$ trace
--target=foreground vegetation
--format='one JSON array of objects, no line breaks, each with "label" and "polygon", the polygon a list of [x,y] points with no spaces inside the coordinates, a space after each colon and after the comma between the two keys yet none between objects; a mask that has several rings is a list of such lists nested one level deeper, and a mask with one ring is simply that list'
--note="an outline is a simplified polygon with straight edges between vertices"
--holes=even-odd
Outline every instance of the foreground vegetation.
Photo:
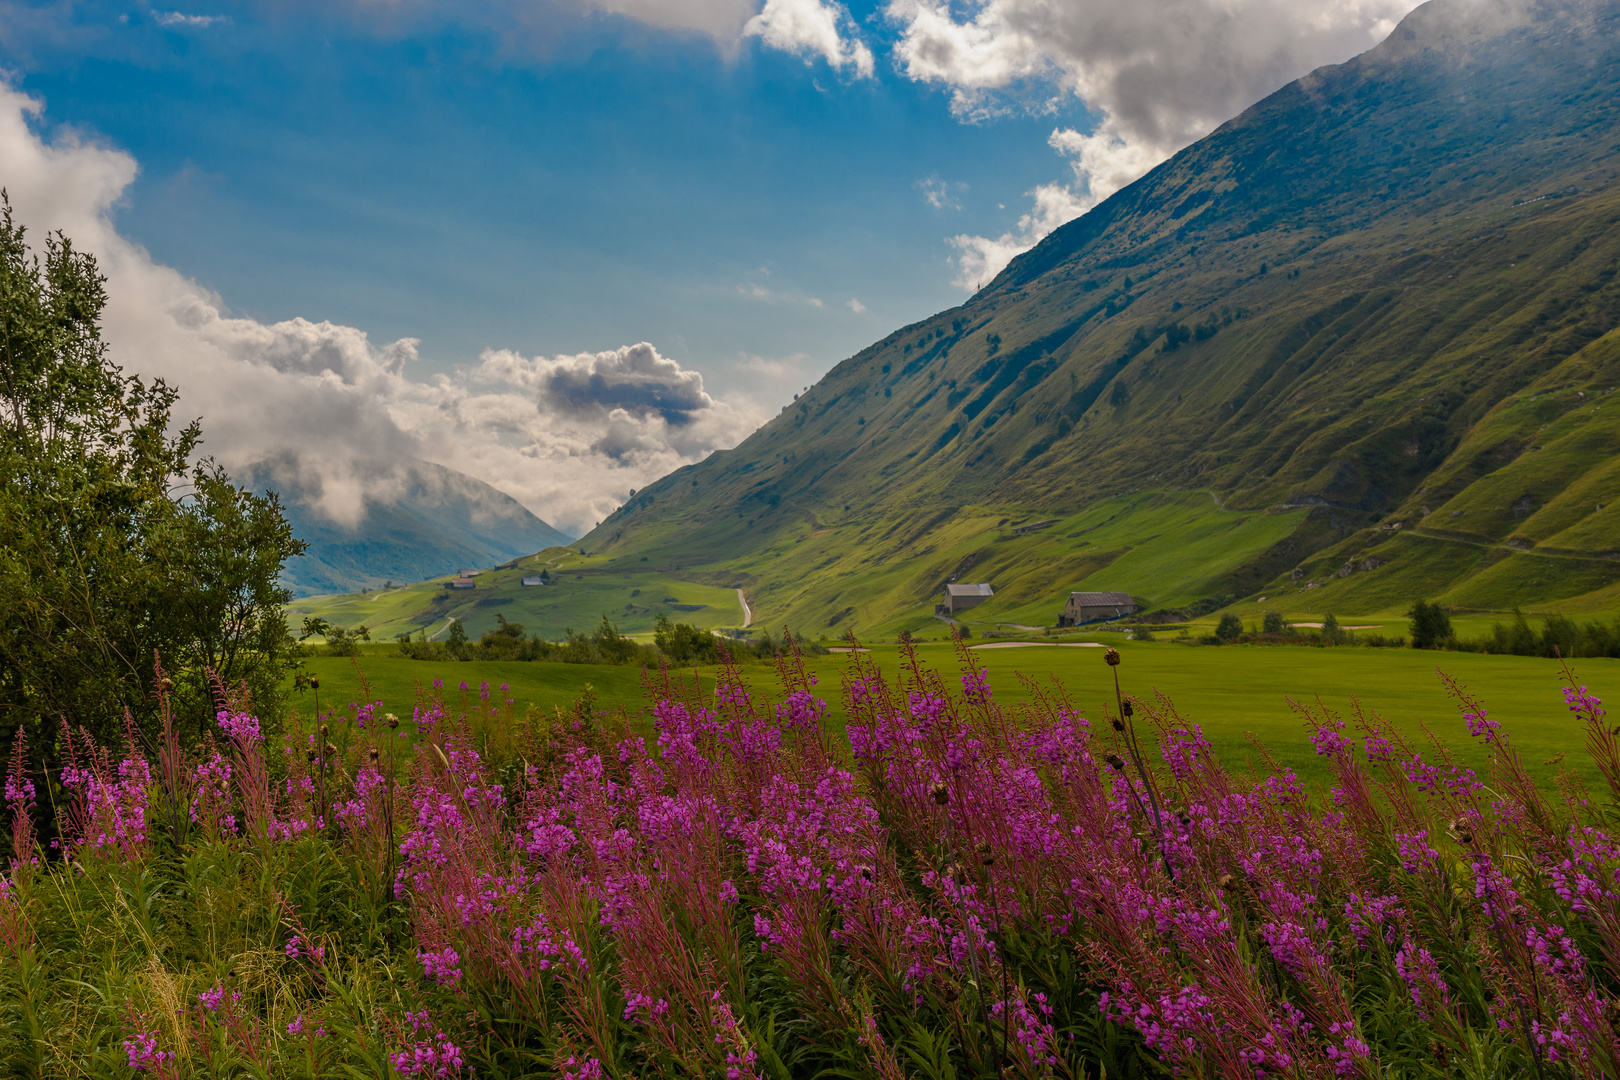
[{"label": "foreground vegetation", "polygon": [[[676,677],[650,680],[651,739],[591,706],[519,712],[506,694],[427,688],[396,717],[369,703],[263,731],[243,701],[223,700],[215,734],[190,748],[168,723],[154,757],[73,737],[70,764],[41,787],[20,750],[5,785],[14,859],[0,894],[0,1052],[15,1075],[306,1076],[1030,1076],[1489,1075],[1613,1075],[1620,1063],[1613,1027],[1620,921],[1608,804],[1620,791],[1620,748],[1596,699],[1569,677],[1563,708],[1585,733],[1602,794],[1566,774],[1549,800],[1501,725],[1459,683],[1446,683],[1486,769],[1476,774],[1439,744],[1413,744],[1374,713],[1297,712],[1333,783],[1321,800],[1280,764],[1249,776],[1227,769],[1166,697],[1118,695],[1088,723],[1060,687],[1027,686],[1021,703],[999,701],[976,654],[962,650],[960,687],[906,649],[886,674],[861,652],[845,658],[847,741],[831,736],[814,674],[785,659],[776,696],[723,667],[714,692]],[[1087,668],[1130,689],[1144,645],[1125,654],[1084,651]]]}]

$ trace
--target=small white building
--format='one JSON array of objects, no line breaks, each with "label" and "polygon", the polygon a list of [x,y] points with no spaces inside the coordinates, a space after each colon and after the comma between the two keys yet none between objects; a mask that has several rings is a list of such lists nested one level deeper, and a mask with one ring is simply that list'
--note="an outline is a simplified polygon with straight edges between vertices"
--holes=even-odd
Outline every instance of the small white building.
[{"label": "small white building", "polygon": [[1129,594],[1122,592],[1071,592],[1058,622],[1058,626],[1076,626],[1092,622],[1116,619],[1140,610]]},{"label": "small white building", "polygon": [[936,614],[951,614],[979,605],[994,595],[992,586],[986,582],[976,584],[950,584],[946,586],[946,602],[936,606]]},{"label": "small white building", "polygon": [[545,579],[540,577],[525,577],[521,579],[521,587],[545,586],[547,583]]},{"label": "small white building", "polygon": [[459,578],[449,582],[449,588],[454,589],[472,589],[476,588],[476,582],[468,578]]}]

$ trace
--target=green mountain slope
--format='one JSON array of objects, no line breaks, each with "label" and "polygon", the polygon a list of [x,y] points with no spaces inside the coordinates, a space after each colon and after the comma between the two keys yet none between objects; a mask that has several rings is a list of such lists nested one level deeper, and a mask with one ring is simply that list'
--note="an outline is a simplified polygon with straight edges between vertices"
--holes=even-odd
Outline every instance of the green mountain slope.
[{"label": "green mountain slope", "polygon": [[[740,446],[651,484],[583,540],[594,555],[651,561],[696,579],[746,577],[759,620],[820,631],[924,624],[941,586],[959,570],[1055,612],[1063,594],[1159,543],[1164,570],[1130,577],[1130,589],[1158,605],[1280,594],[1397,607],[1419,591],[1482,608],[1556,600],[1596,604],[1620,577],[1620,535],[1604,512],[1616,482],[1606,393],[1620,382],[1606,334],[1620,323],[1620,6],[1612,2],[1521,4],[1432,0],[1371,52],[1288,85],[1045,240],[964,305],[894,333],[843,363]],[[1164,510],[1201,491],[1213,536],[1165,540]],[[1109,509],[1111,544],[1064,548],[1058,530]],[[1046,518],[1062,524],[1014,540],[998,527]],[[978,551],[1007,552],[995,566]]]}]

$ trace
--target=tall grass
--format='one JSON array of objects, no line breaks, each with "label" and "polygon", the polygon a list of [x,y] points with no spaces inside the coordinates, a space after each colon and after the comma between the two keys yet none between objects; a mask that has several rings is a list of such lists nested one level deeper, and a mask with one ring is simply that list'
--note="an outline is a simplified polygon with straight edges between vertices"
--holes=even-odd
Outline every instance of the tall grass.
[{"label": "tall grass", "polygon": [[1333,768],[1332,790],[1316,795],[1281,767],[1250,775],[1229,771],[1168,700],[1132,698],[1125,668],[1113,710],[1092,722],[1078,715],[1059,685],[1029,685],[1030,703],[1003,707],[965,649],[958,677],[945,677],[907,651],[897,679],[853,652],[844,676],[849,742],[829,738],[814,680],[790,653],[777,662],[779,691],[766,695],[726,667],[712,696],[670,671],[645,679],[657,725],[651,740],[591,706],[520,715],[493,690],[425,688],[396,716],[377,703],[312,716],[268,741],[245,703],[222,693],[216,735],[184,748],[168,726],[154,757],[75,736],[61,778],[60,843],[37,843],[37,795],[19,744],[5,786],[13,857],[0,894],[0,1056],[17,1076],[801,1077],[1364,1076],[1617,1075],[1620,878],[1611,799],[1620,794],[1620,740],[1595,699],[1569,675],[1564,704],[1582,717],[1607,791],[1589,794],[1567,775],[1550,798],[1484,707],[1449,679],[1467,733],[1491,751],[1489,772],[1471,773],[1439,741],[1409,746],[1374,715],[1300,705],[1301,726]]}]

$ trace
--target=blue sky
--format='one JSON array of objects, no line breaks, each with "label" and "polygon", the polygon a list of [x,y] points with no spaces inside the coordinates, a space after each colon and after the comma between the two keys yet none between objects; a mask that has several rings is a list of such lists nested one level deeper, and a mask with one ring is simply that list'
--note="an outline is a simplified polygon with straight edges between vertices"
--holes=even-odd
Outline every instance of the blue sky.
[{"label": "blue sky", "polygon": [[[0,183],[34,227],[68,227],[108,265],[115,303],[108,329],[122,363],[178,381],[227,463],[291,454],[332,493],[331,503],[385,497],[359,459],[373,453],[427,457],[492,482],[564,528],[588,528],[636,486],[740,438],[836,362],[899,326],[959,303],[1013,255],[1288,79],[1372,46],[1411,5],[1410,0],[1068,0],[864,0],[844,8],[832,0],[197,0],[183,8],[106,0],[0,0]],[[692,407],[679,415],[635,406],[648,386],[682,394]],[[555,390],[588,376],[611,390],[595,405]]]},{"label": "blue sky", "polygon": [[[736,357],[810,355],[809,376],[899,325],[960,302],[946,237],[963,232],[1005,232],[1025,209],[1024,193],[1066,170],[1045,139],[1054,126],[1085,122],[1084,104],[1072,98],[1051,113],[967,125],[952,117],[944,91],[880,68],[861,80],[747,40],[729,57],[704,34],[647,32],[613,16],[579,19],[547,57],[514,50],[488,29],[439,24],[387,35],[343,20],[275,20],[232,6],[229,24],[158,26],[149,13],[130,8],[91,48],[35,49],[19,86],[45,99],[48,120],[97,133],[133,155],[142,169],[117,212],[119,230],[165,262],[220,292],[233,310],[269,322],[299,315],[359,326],[378,338],[419,337],[425,365],[460,364],[490,345],[541,353],[574,352],[645,339],[719,380]],[[929,206],[921,183],[932,177],[951,184],[957,209]]]}]

